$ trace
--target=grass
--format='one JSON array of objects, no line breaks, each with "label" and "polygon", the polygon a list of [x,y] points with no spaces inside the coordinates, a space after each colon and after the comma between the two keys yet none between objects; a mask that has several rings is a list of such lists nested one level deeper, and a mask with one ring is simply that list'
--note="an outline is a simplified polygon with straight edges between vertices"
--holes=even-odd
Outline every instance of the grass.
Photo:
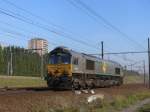
[{"label": "grass", "polygon": [[124,82],[125,84],[138,83],[144,83],[144,77],[139,75],[126,75],[124,78]]},{"label": "grass", "polygon": [[[7,87],[34,87],[43,86],[47,86],[45,81],[38,77],[33,77],[17,76],[12,76],[0,75],[0,88]],[[124,83],[126,84],[133,83],[143,83],[143,78],[142,76],[134,75],[126,75],[124,79]]]},{"label": "grass", "polygon": [[150,112],[150,103],[143,106],[143,107],[138,110],[138,112]]},{"label": "grass", "polygon": [[[37,87],[41,86],[39,87],[43,86],[41,87],[45,86],[43,87],[47,86],[45,81],[38,77],[33,77],[17,76],[8,76],[0,75],[0,88],[9,87]],[[125,84],[130,83],[142,83],[143,81],[143,80],[142,76],[134,75],[127,75],[124,80]]]},{"label": "grass", "polygon": [[[111,101],[104,99],[103,101],[99,101],[99,99],[96,103],[92,104],[87,104],[86,100],[84,99],[80,99],[81,100],[79,103],[78,99],[76,99],[72,102],[70,98],[69,100],[69,96],[67,101],[66,98],[67,97],[61,97],[61,96],[56,98],[54,97],[51,97],[47,99],[47,102],[44,99],[44,102],[40,102],[40,104],[34,105],[34,103],[32,109],[31,107],[31,112],[77,112],[81,111],[90,112],[118,112],[123,109],[132,105],[139,101],[141,101],[147,98],[150,98],[150,91],[145,91],[145,90],[138,93],[136,92],[132,94],[128,95],[115,95],[110,97],[112,97]],[[36,77],[32,77],[16,76],[0,76],[0,88],[9,87],[43,87],[47,86],[45,81],[40,78]],[[135,78],[135,76],[130,76],[126,77],[126,83],[132,83],[138,80],[140,81],[141,79],[139,76]],[[53,107],[53,106],[48,103],[50,100],[51,99],[52,101],[57,102],[55,101],[61,102],[62,105],[57,105]],[[148,105],[147,107],[147,105],[138,112],[145,112],[141,110],[143,110],[148,107],[150,106]],[[52,99],[50,98],[54,98],[56,99]],[[41,101],[43,101],[42,99]]]},{"label": "grass", "polygon": [[[119,112],[123,109],[128,107],[134,104],[136,104],[136,102],[141,101],[147,98],[150,98],[150,93],[149,91],[145,91],[145,92],[133,94],[131,95],[119,95],[113,96],[113,100],[111,102],[106,100],[99,100],[99,99],[94,103],[88,104],[85,99],[80,100],[80,102],[74,101],[75,102],[71,104],[68,100],[68,102],[63,102],[66,101],[67,100],[63,100],[66,98],[63,99],[59,97],[60,98],[59,100],[61,99],[61,103],[62,102],[66,103],[68,105],[66,106],[61,106],[64,104],[62,104],[58,106],[54,107],[51,105],[45,104],[47,103],[41,104],[40,105],[40,106],[35,107],[37,108],[32,108],[32,111],[30,112]],[[147,107],[146,105],[144,109],[146,109],[150,106],[148,105]],[[138,111],[140,112],[144,112],[145,111]],[[143,110],[143,108],[141,109]]]},{"label": "grass", "polygon": [[[119,95],[113,96],[113,101],[111,102],[105,100],[105,101],[102,102],[104,103],[99,104],[99,107],[93,108],[91,109],[93,109],[92,112],[107,112],[112,111],[110,112],[115,112],[119,111],[118,112],[125,108],[129,107],[131,105],[136,104],[136,102],[141,101],[147,98],[150,98],[150,92],[148,91],[144,91],[146,92],[138,93],[134,94],[125,96],[126,95]],[[149,105],[145,107],[146,109]],[[88,106],[89,108],[89,105]]]},{"label": "grass", "polygon": [[45,87],[46,86],[46,82],[40,78],[38,77],[31,77],[17,76],[0,76],[0,88],[11,87],[43,87],[44,86]]},{"label": "grass", "polygon": [[[131,105],[136,104],[136,102],[141,101],[147,98],[150,98],[150,92],[148,91],[144,91],[146,92],[137,93],[129,95],[119,95],[112,97],[115,99],[110,103],[106,103],[103,105],[104,109],[103,108],[104,112],[107,112],[107,109],[111,109],[115,111],[116,112],[128,107]],[[101,110],[100,108],[99,110]]]}]

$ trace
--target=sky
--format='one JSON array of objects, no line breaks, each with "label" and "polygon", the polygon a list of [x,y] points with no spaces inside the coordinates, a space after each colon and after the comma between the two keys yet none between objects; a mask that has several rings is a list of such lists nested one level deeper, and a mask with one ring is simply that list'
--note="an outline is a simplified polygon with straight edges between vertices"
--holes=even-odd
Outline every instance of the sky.
[{"label": "sky", "polygon": [[[34,37],[38,37],[43,38],[48,40],[49,44],[49,50],[51,50],[57,46],[66,46],[76,51],[91,54],[96,54],[101,52],[101,41],[104,41],[104,52],[113,52],[136,51],[147,51],[147,39],[150,34],[149,30],[150,28],[150,13],[149,15],[150,7],[150,0],[80,0],[84,3],[98,14],[101,18],[96,17],[85,11],[81,4],[76,4],[75,0],[0,0],[0,9],[6,12],[10,12],[18,16],[23,16],[26,22],[27,21],[31,20],[32,23],[44,26],[45,29],[37,27],[37,26],[23,22],[7,15],[0,13],[0,42],[6,45],[14,45],[23,47],[27,48],[28,40]],[[147,54],[131,54],[127,55],[105,56],[106,59],[110,59],[119,61],[124,64],[132,63],[143,60],[147,61]],[[120,31],[126,35],[124,35],[114,29],[104,22],[103,19],[108,21],[112,25]],[[76,41],[82,41],[82,44]],[[83,45],[86,43],[87,45]],[[66,35],[59,35],[64,34]]]}]

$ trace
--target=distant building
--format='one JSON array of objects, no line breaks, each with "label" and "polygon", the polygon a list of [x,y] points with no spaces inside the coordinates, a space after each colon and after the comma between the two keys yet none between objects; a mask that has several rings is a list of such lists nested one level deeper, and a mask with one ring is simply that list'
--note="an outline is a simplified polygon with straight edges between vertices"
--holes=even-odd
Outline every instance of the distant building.
[{"label": "distant building", "polygon": [[40,55],[47,53],[48,53],[48,41],[44,39],[40,38],[34,38],[30,40],[29,39],[28,45],[28,49],[42,49],[42,51],[40,50],[33,50],[33,51],[38,53]]}]

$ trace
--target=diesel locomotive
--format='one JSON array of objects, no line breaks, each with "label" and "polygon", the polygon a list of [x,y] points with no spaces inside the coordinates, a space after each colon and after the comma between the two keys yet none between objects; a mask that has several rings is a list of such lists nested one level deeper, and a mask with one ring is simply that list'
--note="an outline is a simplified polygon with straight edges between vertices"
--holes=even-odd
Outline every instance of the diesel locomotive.
[{"label": "diesel locomotive", "polygon": [[49,53],[48,60],[49,61],[47,65],[47,75],[46,79],[48,87],[50,88],[57,89],[55,88],[72,89],[79,89],[83,88],[84,89],[88,88],[101,87],[105,87],[119,85],[123,84],[123,67],[118,63],[113,61],[107,60],[103,60],[97,57],[90,55],[82,53],[76,52],[68,48],[64,47],[57,47]]}]

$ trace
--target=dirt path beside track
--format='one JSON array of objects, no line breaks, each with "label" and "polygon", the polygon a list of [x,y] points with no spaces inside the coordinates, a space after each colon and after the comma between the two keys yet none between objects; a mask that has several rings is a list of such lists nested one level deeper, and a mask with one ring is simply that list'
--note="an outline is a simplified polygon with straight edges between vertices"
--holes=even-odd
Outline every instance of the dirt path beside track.
[{"label": "dirt path beside track", "polygon": [[[60,107],[64,108],[66,107],[79,106],[79,107],[82,105],[80,105],[83,100],[85,101],[86,98],[92,94],[86,94],[76,95],[71,91],[54,91],[46,89],[40,89],[36,88],[24,89],[23,88],[19,90],[0,90],[0,112],[38,112],[34,110],[41,110],[41,112],[46,112],[42,110],[45,110],[51,108],[56,108]],[[123,85],[119,87],[103,88],[99,88],[95,89],[96,93],[99,94],[104,94],[106,98],[111,99],[112,96],[115,95],[123,95],[132,94],[136,92],[146,91],[148,89],[141,84],[129,84],[127,85]]]}]

